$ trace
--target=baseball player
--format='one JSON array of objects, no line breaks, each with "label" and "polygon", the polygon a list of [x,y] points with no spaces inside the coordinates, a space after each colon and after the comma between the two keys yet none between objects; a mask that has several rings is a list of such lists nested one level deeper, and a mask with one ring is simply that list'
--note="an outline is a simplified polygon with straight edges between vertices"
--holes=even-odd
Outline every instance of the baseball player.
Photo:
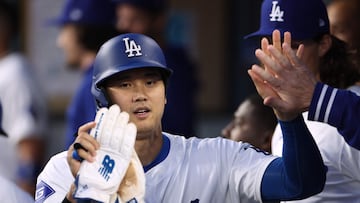
[{"label": "baseball player", "polygon": [[[153,38],[159,43],[164,53],[167,63],[174,71],[171,81],[167,86],[167,97],[168,103],[165,107],[162,120],[162,127],[164,131],[184,136],[188,138],[195,136],[195,120],[197,117],[196,104],[195,100],[199,85],[196,61],[194,61],[186,48],[183,44],[175,41],[179,38],[177,36],[175,40],[169,40],[169,31],[176,33],[171,27],[173,23],[166,18],[169,10],[169,0],[113,0],[116,4],[116,10],[117,20],[116,27],[120,33],[137,33],[144,34]],[[171,119],[176,116],[177,119]]]},{"label": "baseball player", "polygon": [[[166,102],[166,85],[172,72],[166,64],[162,50],[154,40],[144,35],[131,33],[120,35],[108,41],[102,46],[95,59],[92,92],[99,108],[95,121],[79,127],[78,135],[74,143],[67,152],[63,152],[52,157],[38,178],[36,202],[71,202],[73,195],[77,200],[92,199],[103,202],[110,200],[122,179],[125,169],[129,163],[130,150],[133,145],[145,172],[145,202],[262,202],[305,198],[322,191],[326,174],[326,170],[318,149],[300,115],[277,112],[284,134],[284,156],[281,158],[270,155],[246,143],[231,141],[220,137],[207,139],[191,138],[187,139],[182,136],[173,135],[162,131],[161,120]],[[138,197],[130,201],[141,201]],[[106,140],[112,135],[113,141]],[[116,116],[107,116],[106,112]],[[132,125],[136,126],[135,134]],[[120,118],[116,115],[125,114]]]},{"label": "baseball player", "polygon": [[[261,78],[261,81],[266,81],[279,95],[285,95],[285,98],[278,98],[270,95],[265,100],[269,106],[272,106],[286,110],[286,111],[301,112],[308,109],[308,119],[312,121],[317,121],[326,123],[336,127],[347,143],[356,149],[360,149],[360,129],[357,123],[360,119],[360,97],[354,92],[347,90],[335,88],[316,80],[314,75],[309,71],[304,71],[308,68],[299,61],[299,68],[290,63],[285,63],[289,66],[277,69],[273,69],[271,66],[267,66],[271,69],[257,69],[255,68],[250,71],[254,73]],[[267,70],[270,70],[279,75],[285,74],[285,69],[292,70],[286,72],[286,77],[288,81],[295,81],[291,83],[285,83],[281,81],[281,77],[271,77]],[[256,83],[256,78],[254,78],[254,82]]]},{"label": "baseball player", "polygon": [[0,137],[0,146],[1,150],[0,157],[0,175],[14,182],[23,189],[34,195],[35,189],[36,179],[45,163],[46,148],[44,143],[46,142],[47,118],[47,110],[46,99],[42,88],[37,82],[37,77],[33,72],[35,69],[25,55],[14,46],[19,38],[16,8],[12,6],[11,2],[5,1],[0,1],[0,100],[3,107],[3,121],[2,126],[9,136],[5,139]]},{"label": "baseball player", "polygon": [[277,119],[271,107],[263,105],[263,99],[257,94],[252,94],[245,99],[238,107],[234,114],[233,118],[227,126],[221,131],[222,137],[230,139],[236,141],[240,141],[247,142],[258,148],[270,153],[271,153],[271,139],[275,128],[277,124]]},{"label": "baseball player", "polygon": [[[2,202],[16,202],[29,203],[34,202],[34,198],[30,196],[30,194],[26,192],[21,189],[14,183],[5,178],[0,175],[0,186],[1,188],[0,193],[0,197]],[[0,103],[0,137],[5,137],[6,140],[7,135],[5,131],[3,130],[2,125],[2,107]],[[2,163],[0,164],[4,164],[6,163]]]},{"label": "baseball player", "polygon": [[[265,38],[262,41],[262,49],[258,49],[255,54],[264,65],[265,69],[269,69],[271,76],[265,79],[265,81],[272,80],[271,78],[275,78],[285,84],[290,86],[299,81],[288,78],[288,74],[293,70],[287,67],[282,73],[276,74],[270,70],[279,70],[283,66],[288,67],[290,63],[296,68],[302,69],[302,71],[310,71],[316,76],[307,82],[313,85],[318,80],[323,82],[328,81],[341,88],[354,85],[358,78],[356,70],[350,68],[354,67],[346,58],[347,54],[345,47],[345,43],[330,34],[329,29],[329,23],[325,5],[321,0],[302,1],[279,1],[265,0],[263,4],[262,17],[262,25],[256,34],[267,36],[272,36],[273,45],[269,45],[269,41]],[[328,172],[324,189],[321,193],[297,202],[334,202],[349,203],[360,202],[360,192],[356,189],[360,187],[360,174],[353,171],[360,171],[359,159],[360,161],[360,151],[355,149],[347,144],[336,128],[326,124],[306,120],[306,124],[318,145],[325,164],[328,168]],[[272,154],[280,156],[283,154],[283,137],[279,124],[275,130],[272,140]],[[282,93],[277,94],[271,89],[265,89],[269,86],[261,80],[261,82],[256,82],[258,91],[265,99],[265,103],[269,102],[267,94],[288,99],[287,95]],[[300,104],[299,108],[305,111],[300,101],[306,101],[308,96],[304,94],[297,97],[297,101],[295,105]],[[331,101],[334,95],[328,94],[330,92],[323,91],[321,98],[325,101]],[[271,12],[274,16],[281,17],[281,21],[272,21],[272,17],[264,14]],[[282,56],[281,34],[283,34],[284,42],[283,49],[287,53],[286,57]],[[301,5],[309,11],[309,15],[304,18]],[[319,117],[327,116],[328,112],[320,112]],[[254,64],[253,69],[263,69]],[[308,112],[304,112],[303,117],[308,117]],[[292,32],[284,32],[289,29]],[[304,68],[304,63],[308,69]],[[343,53],[343,57],[339,57]],[[251,71],[250,74],[254,78]],[[291,56],[289,60],[286,59]],[[275,90],[279,88],[278,85]]]},{"label": "baseball player", "polygon": [[96,105],[91,94],[91,88],[93,67],[92,64],[96,54],[102,44],[107,40],[118,34],[115,28],[115,5],[109,0],[66,0],[60,15],[49,21],[49,25],[53,25],[59,27],[60,31],[57,40],[57,44],[64,52],[67,68],[81,72],[82,78],[80,83],[67,109],[66,116],[66,122],[65,147],[68,148],[74,140],[74,135],[79,127],[85,123],[91,121],[95,118],[96,109]]}]

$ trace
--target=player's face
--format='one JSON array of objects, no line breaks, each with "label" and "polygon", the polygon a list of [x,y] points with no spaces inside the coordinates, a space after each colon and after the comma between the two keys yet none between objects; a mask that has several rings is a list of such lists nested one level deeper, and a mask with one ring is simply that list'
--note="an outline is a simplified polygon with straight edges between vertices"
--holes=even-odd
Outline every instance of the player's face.
[{"label": "player's face", "polygon": [[306,65],[315,75],[318,79],[320,79],[319,72],[319,68],[321,64],[321,60],[322,58],[328,51],[331,46],[331,39],[330,35],[324,35],[320,40],[318,39],[312,39],[299,41],[295,40],[292,40],[292,45],[291,45],[294,50],[297,49],[300,44],[304,44],[304,48],[303,53],[301,59]]},{"label": "player's face", "polygon": [[128,112],[130,116],[130,121],[134,123],[137,127],[138,134],[137,139],[141,138],[141,136],[145,136],[152,133],[161,133],[161,120],[166,102],[165,93],[165,87],[159,70],[150,68],[143,68],[145,69],[130,70],[117,75],[109,80],[105,85],[108,96],[111,101],[119,105],[122,111]]},{"label": "player's face", "polygon": [[330,4],[327,9],[330,23],[330,30],[333,35],[349,44],[353,48],[360,46],[360,25],[358,21],[358,15],[356,10],[356,6],[352,7],[352,3],[349,3],[340,1],[336,2]]},{"label": "player's face", "polygon": [[250,143],[254,146],[266,151],[270,152],[270,144],[267,132],[262,131],[258,126],[258,122],[253,114],[254,114],[254,106],[248,101],[244,101],[238,108],[234,115],[234,120],[226,126],[222,132],[224,137],[236,141],[241,141]]},{"label": "player's face", "polygon": [[148,13],[143,10],[128,4],[120,4],[119,6],[118,4],[116,11],[117,17],[117,21],[116,28],[121,32],[126,33],[130,32],[133,33],[137,33],[146,34],[149,32],[151,25],[152,20],[151,19]]},{"label": "player's face", "polygon": [[251,116],[254,107],[252,106],[250,102],[246,101],[245,102],[241,104],[237,110],[234,115],[234,123],[233,127],[230,132],[230,139],[237,141],[243,141],[251,143],[256,146],[256,142],[259,141],[255,138],[257,137],[256,127]]},{"label": "player's face", "polygon": [[61,28],[61,29],[57,39],[57,46],[61,48],[62,49],[64,53],[67,66],[72,69],[76,69],[80,68],[81,62],[80,64],[81,55],[83,54],[83,50],[78,41],[75,27],[72,25],[66,25]]}]

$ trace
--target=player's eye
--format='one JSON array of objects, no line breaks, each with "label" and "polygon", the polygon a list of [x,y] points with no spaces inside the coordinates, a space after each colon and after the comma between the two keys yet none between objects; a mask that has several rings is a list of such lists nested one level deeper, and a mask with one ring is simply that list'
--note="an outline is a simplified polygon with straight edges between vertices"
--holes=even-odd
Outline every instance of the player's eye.
[{"label": "player's eye", "polygon": [[151,79],[152,80],[148,80],[146,83],[147,86],[152,86],[156,84],[157,80]]},{"label": "player's eye", "polygon": [[117,85],[122,88],[126,88],[131,87],[131,83],[127,82],[121,82]]}]

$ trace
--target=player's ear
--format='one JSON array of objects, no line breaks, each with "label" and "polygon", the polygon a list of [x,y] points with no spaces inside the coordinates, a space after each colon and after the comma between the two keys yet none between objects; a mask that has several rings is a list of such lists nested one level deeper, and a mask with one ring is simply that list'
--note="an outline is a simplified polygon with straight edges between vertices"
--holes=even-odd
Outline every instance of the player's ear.
[{"label": "player's ear", "polygon": [[326,34],[325,35],[324,34],[319,42],[319,46],[318,51],[320,57],[324,56],[328,51],[330,48],[332,44],[332,40],[330,35]]}]

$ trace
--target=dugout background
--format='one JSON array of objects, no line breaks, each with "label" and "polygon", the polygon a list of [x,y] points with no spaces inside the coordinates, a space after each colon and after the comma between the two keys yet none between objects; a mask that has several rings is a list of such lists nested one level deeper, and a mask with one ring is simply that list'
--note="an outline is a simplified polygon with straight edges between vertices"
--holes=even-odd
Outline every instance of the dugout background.
[{"label": "dugout background", "polygon": [[[169,18],[172,23],[172,29],[176,29],[176,35],[170,34],[169,39],[186,45],[198,65],[198,76],[200,87],[196,105],[198,110],[197,127],[197,136],[202,137],[213,137],[218,136],[222,128],[231,120],[238,105],[244,98],[256,91],[246,71],[256,61],[254,57],[254,50],[259,45],[259,41],[251,41],[242,39],[245,35],[257,30],[259,25],[260,8],[262,0],[214,0],[210,1],[202,0],[170,0],[170,7]],[[65,69],[62,51],[56,47],[57,28],[46,26],[46,20],[58,15],[63,4],[63,0],[7,0],[18,7],[21,22],[19,26],[21,31],[18,42],[20,49],[24,51],[33,65],[34,70],[46,94],[49,108],[50,122],[49,131],[50,155],[63,150],[62,146],[64,133],[64,115],[66,107],[79,82],[80,75],[69,71]]]}]

